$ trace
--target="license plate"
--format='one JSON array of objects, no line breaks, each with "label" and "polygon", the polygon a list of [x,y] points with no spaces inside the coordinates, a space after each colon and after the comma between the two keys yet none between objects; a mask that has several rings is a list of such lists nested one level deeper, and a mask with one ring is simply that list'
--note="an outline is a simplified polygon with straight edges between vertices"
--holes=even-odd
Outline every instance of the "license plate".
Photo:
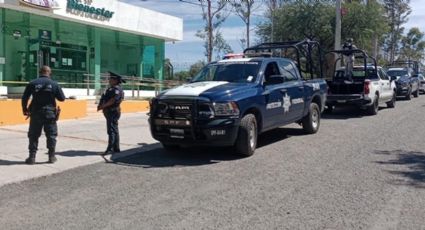
[{"label": "license plate", "polygon": [[184,135],[184,129],[175,129],[171,128],[170,130],[170,134],[179,135]]},{"label": "license plate", "polygon": [[338,103],[345,103],[347,101],[345,100],[337,100]]},{"label": "license plate", "polygon": [[162,119],[155,119],[155,124],[158,125],[175,126],[190,126],[191,124],[192,123],[188,120],[180,120]]}]

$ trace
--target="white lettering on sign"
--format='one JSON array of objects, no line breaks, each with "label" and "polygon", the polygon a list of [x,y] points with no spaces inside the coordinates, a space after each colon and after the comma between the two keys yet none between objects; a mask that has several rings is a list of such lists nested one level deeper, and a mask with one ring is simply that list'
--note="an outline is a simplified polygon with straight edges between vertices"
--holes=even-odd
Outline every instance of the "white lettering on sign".
[{"label": "white lettering on sign", "polygon": [[278,108],[282,106],[282,102],[278,101],[280,102],[273,102],[266,105],[266,109],[273,109]]},{"label": "white lettering on sign", "polygon": [[303,98],[297,98],[292,100],[292,104],[297,104],[304,103],[304,102]]},{"label": "white lettering on sign", "polygon": [[312,86],[314,91],[320,90],[320,84],[318,83],[313,83]]}]

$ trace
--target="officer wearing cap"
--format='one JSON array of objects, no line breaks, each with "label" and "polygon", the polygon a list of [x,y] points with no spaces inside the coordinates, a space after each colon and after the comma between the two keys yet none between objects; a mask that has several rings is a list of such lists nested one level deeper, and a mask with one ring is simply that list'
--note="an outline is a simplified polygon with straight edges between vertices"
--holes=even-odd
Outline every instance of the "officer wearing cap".
[{"label": "officer wearing cap", "polygon": [[[29,142],[29,156],[24,163],[31,164],[35,164],[35,158],[38,146],[38,140],[41,134],[43,127],[46,136],[49,159],[49,163],[53,163],[57,160],[55,156],[55,151],[57,132],[57,122],[59,110],[56,107],[56,99],[60,101],[64,101],[65,97],[63,92],[59,85],[55,81],[51,80],[51,69],[47,66],[42,66],[39,71],[40,77],[30,82],[26,88],[22,97],[22,109],[24,115],[30,118],[30,122],[28,134]],[[32,95],[32,100],[30,106],[28,107],[28,101]]]},{"label": "officer wearing cap", "polygon": [[108,145],[106,151],[102,155],[112,154],[115,153],[120,152],[119,137],[118,121],[121,114],[120,105],[124,97],[124,93],[120,85],[121,83],[125,83],[125,80],[119,75],[115,73],[109,71],[110,76],[109,79],[109,86],[102,95],[98,105],[97,110],[98,111],[102,110],[105,117],[106,118],[108,138]]}]

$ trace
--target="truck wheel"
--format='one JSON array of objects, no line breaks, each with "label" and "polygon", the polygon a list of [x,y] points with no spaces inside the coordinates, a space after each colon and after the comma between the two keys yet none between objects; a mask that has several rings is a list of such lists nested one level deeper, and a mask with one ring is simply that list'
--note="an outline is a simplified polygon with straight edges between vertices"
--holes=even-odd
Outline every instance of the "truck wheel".
[{"label": "truck wheel", "polygon": [[419,97],[419,89],[417,89],[413,94],[413,95],[415,98]]},{"label": "truck wheel", "polygon": [[372,115],[376,115],[378,113],[379,107],[379,97],[377,94],[376,97],[374,100],[372,105],[368,106],[366,110],[367,112],[367,114]]},{"label": "truck wheel", "polygon": [[394,91],[392,99],[390,100],[392,101],[387,102],[388,109],[389,108],[394,108],[396,103],[396,94]]},{"label": "truck wheel", "polygon": [[179,145],[175,145],[171,144],[161,143],[162,144],[164,149],[169,152],[174,152],[180,149],[180,146]]},{"label": "truck wheel", "polygon": [[258,136],[256,117],[252,114],[247,114],[242,118],[238,133],[238,135],[235,144],[235,149],[237,153],[242,155],[245,156],[252,156],[256,148],[257,142],[257,134]]},{"label": "truck wheel", "polygon": [[313,134],[317,132],[320,126],[320,118],[321,114],[320,113],[320,109],[318,105],[317,104],[312,102],[310,105],[309,112],[302,120],[302,124],[303,128],[304,131],[309,134]]}]

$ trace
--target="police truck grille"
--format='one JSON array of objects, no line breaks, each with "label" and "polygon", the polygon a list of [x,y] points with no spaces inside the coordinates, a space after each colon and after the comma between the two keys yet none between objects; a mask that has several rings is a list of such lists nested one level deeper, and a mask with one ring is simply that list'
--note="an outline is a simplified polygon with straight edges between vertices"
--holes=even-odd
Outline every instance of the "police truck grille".
[{"label": "police truck grille", "polygon": [[176,118],[183,118],[187,119],[191,117],[193,105],[189,103],[167,102],[159,102],[157,106],[157,111],[158,117],[175,119]]}]

